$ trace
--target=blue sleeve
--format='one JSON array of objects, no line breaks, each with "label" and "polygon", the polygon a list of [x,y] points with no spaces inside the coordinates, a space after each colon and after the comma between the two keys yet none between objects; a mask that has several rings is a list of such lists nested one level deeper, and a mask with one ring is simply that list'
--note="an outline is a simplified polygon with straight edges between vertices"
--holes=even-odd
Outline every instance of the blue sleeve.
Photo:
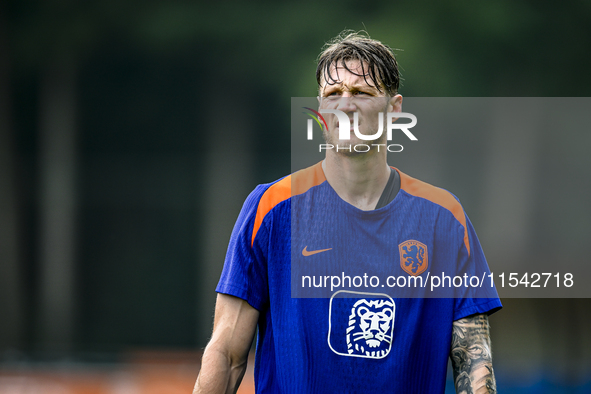
[{"label": "blue sleeve", "polygon": [[458,275],[462,276],[466,274],[470,277],[475,276],[479,278],[479,286],[475,287],[471,286],[456,294],[454,302],[454,313],[453,320],[457,320],[475,314],[491,314],[502,308],[502,306],[495,287],[491,287],[490,271],[480,243],[473,227],[466,215],[466,222],[470,251],[468,251],[463,241],[458,256]]},{"label": "blue sleeve", "polygon": [[258,245],[269,237],[266,228],[263,224],[257,234],[256,245],[252,246],[252,237],[254,224],[258,206],[261,197],[270,185],[259,185],[247,198],[236,222],[230,239],[222,273],[215,292],[231,295],[247,301],[251,306],[260,311],[268,302],[268,294],[266,260],[263,249]]}]

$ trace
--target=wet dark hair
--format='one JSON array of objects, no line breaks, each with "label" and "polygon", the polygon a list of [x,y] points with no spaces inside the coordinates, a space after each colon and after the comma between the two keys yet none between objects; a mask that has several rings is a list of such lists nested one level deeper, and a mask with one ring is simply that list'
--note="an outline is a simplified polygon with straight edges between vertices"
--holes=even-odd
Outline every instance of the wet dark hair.
[{"label": "wet dark hair", "polygon": [[[355,75],[362,76],[367,84],[375,86],[381,93],[383,88],[390,97],[397,94],[400,82],[400,76],[397,62],[391,48],[377,40],[371,39],[366,32],[356,32],[345,30],[324,45],[318,59],[316,77],[319,88],[323,77],[328,85],[333,85],[339,82],[330,73],[331,65],[340,66]],[[352,70],[347,66],[347,62],[352,60],[361,62],[361,73]],[[368,83],[368,78],[372,83]]]}]

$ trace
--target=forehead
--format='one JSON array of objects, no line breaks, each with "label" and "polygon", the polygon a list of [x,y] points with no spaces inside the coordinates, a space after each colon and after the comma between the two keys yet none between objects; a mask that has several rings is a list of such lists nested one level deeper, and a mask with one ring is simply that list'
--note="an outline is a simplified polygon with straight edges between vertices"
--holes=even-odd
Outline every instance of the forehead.
[{"label": "forehead", "polygon": [[378,90],[376,86],[372,83],[369,72],[369,65],[365,62],[362,63],[357,60],[348,60],[344,61],[340,61],[330,64],[328,76],[325,72],[322,76],[320,90],[322,91],[332,87],[337,88],[342,88],[344,84],[349,87],[353,87],[357,88],[362,87],[369,87],[373,89]]}]

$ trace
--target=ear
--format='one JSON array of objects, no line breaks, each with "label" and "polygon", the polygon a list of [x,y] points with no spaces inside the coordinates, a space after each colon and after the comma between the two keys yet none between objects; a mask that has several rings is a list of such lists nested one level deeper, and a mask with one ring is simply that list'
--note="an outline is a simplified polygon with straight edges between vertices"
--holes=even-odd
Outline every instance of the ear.
[{"label": "ear", "polygon": [[388,111],[386,112],[402,112],[402,104],[403,98],[400,94],[396,94],[396,95],[390,98],[388,104]]}]

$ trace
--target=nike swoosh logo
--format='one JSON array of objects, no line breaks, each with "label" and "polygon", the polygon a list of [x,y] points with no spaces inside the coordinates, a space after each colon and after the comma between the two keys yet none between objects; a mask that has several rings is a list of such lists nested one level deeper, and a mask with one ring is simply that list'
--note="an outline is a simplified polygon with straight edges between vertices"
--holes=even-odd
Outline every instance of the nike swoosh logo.
[{"label": "nike swoosh logo", "polygon": [[318,250],[310,251],[307,250],[307,246],[306,245],[302,251],[302,255],[307,257],[315,254],[327,251],[332,250],[332,248]]}]

